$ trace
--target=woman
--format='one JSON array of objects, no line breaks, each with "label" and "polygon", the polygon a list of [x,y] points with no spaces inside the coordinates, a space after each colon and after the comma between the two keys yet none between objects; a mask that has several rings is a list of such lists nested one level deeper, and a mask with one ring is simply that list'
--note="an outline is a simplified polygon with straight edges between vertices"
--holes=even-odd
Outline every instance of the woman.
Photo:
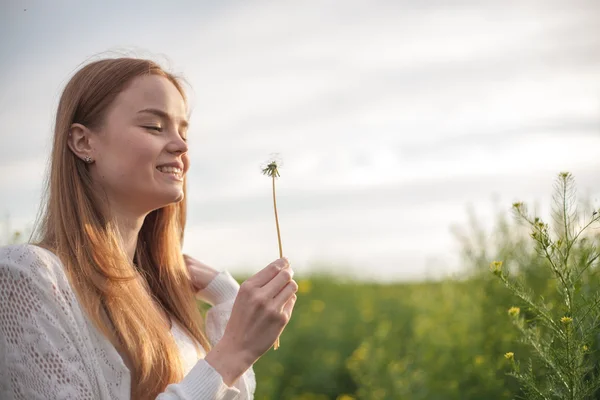
[{"label": "woman", "polygon": [[[57,112],[46,200],[36,243],[1,248],[0,254],[0,397],[4,399],[252,399],[256,383],[252,366],[273,344],[290,319],[298,289],[286,259],[278,259],[239,286],[227,271],[219,272],[181,253],[186,212],[185,178],[189,165],[187,142],[187,98],[177,78],[149,60],[122,58],[96,61],[80,69],[66,85]],[[211,304],[204,324],[195,297]]]}]

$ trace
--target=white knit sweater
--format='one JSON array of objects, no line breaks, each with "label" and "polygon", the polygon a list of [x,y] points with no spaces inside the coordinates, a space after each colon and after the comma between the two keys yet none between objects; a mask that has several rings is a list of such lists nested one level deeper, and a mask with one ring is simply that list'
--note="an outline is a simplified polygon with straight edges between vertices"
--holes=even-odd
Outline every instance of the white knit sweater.
[{"label": "white knit sweater", "polygon": [[[120,399],[130,399],[130,372],[112,343],[99,332],[81,308],[64,272],[62,262],[52,253],[34,245],[15,245],[0,248],[0,399]],[[180,382],[169,384],[156,400],[249,400],[253,399],[256,382],[252,366],[230,388],[224,383],[221,375],[203,358],[198,358],[192,339],[174,322],[172,332],[180,350],[186,375]],[[205,289],[197,293],[197,297],[212,305],[206,316],[206,332],[211,345],[215,345],[222,337],[240,286],[227,271],[221,271]]]}]

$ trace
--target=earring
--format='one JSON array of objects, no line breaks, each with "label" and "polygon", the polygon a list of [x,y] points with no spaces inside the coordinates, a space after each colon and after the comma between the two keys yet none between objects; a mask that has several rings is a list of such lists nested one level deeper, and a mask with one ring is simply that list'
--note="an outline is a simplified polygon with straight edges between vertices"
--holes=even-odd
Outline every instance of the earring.
[{"label": "earring", "polygon": [[87,156],[85,156],[84,159],[85,162],[89,164],[93,162],[91,161],[93,161],[91,157]]}]

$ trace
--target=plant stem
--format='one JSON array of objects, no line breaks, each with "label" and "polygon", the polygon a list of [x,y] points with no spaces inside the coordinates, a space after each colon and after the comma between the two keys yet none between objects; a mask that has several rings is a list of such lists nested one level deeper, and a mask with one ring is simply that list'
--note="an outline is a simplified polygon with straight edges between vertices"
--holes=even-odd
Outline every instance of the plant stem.
[{"label": "plant stem", "polygon": [[278,216],[276,203],[275,184],[275,176],[272,177],[273,198],[274,209],[275,217],[277,232],[279,251],[280,258],[284,257],[283,256],[282,250],[282,246],[280,234],[280,230],[278,220]]},{"label": "plant stem", "polygon": [[[273,199],[275,218],[277,230],[278,243],[279,247],[279,253],[281,259],[283,257],[281,239],[280,234],[280,230],[278,220],[278,216],[276,202],[275,181],[275,177],[273,174],[272,181],[273,195]],[[274,350],[277,350],[280,346],[280,340],[278,336],[274,345]]]}]

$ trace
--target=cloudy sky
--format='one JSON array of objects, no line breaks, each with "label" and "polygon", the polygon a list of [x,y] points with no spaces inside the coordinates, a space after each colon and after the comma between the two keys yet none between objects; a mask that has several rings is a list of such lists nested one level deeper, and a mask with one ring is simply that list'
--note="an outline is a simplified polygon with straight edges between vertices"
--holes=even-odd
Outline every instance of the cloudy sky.
[{"label": "cloudy sky", "polygon": [[273,153],[279,153],[284,162],[277,190],[283,248],[299,275],[323,268],[366,279],[397,280],[444,276],[460,270],[451,224],[465,225],[469,204],[484,221],[491,221],[494,195],[506,209],[516,200],[549,204],[555,175],[562,170],[573,172],[581,195],[600,198],[600,3],[596,1],[521,0],[407,1],[184,1],[104,2],[3,0],[0,4],[0,213],[10,216],[11,228],[27,227],[33,222],[38,205],[55,112],[61,90],[78,67],[96,58],[126,55],[151,58],[188,79],[193,109],[190,134],[192,168],[189,177],[189,216],[185,250],[217,268],[253,274],[278,256],[269,179],[260,174],[260,165]]}]

